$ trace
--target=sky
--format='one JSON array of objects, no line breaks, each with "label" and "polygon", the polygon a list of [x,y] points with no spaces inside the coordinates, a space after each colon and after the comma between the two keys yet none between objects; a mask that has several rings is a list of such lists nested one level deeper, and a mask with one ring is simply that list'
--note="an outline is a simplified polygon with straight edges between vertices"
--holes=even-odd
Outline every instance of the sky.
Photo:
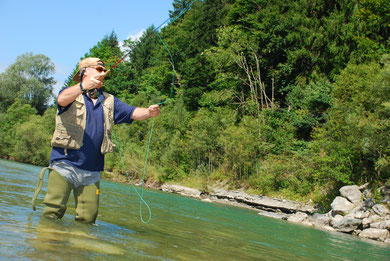
[{"label": "sky", "polygon": [[4,72],[7,67],[14,63],[19,55],[30,52],[34,54],[43,54],[50,58],[55,65],[56,71],[54,77],[57,82],[54,88],[54,94],[56,95],[81,58],[106,35],[114,31],[118,37],[119,41],[140,36],[144,30],[153,25],[156,27],[169,18],[169,11],[173,9],[173,0],[114,0],[110,1],[94,0],[68,0],[62,1],[50,0],[0,0],[0,73]]}]

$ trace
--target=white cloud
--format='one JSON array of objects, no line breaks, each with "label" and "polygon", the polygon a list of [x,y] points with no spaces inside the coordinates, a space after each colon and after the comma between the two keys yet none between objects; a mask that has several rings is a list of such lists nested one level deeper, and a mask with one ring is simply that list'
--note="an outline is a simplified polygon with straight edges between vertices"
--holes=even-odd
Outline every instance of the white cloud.
[{"label": "white cloud", "polygon": [[[126,40],[129,39],[133,41],[139,40],[146,30],[146,28],[145,30],[144,28],[139,31],[134,33],[130,33],[126,39]],[[124,43],[125,42],[121,41],[119,42],[119,46],[122,52],[126,52],[128,50],[126,49],[125,49],[123,45]]]},{"label": "white cloud", "polygon": [[144,29],[142,29],[138,32],[134,34],[130,34],[127,38],[128,39],[130,39],[134,41],[139,39],[144,33],[146,30],[147,29],[142,28]]}]

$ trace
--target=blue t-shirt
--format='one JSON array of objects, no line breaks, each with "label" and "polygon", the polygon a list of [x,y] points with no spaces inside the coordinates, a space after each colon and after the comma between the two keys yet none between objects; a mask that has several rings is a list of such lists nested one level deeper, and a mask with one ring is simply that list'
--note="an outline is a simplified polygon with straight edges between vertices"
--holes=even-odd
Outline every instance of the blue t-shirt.
[{"label": "blue t-shirt", "polygon": [[[102,105],[99,99],[94,105],[92,100],[85,94],[83,95],[87,114],[86,121],[86,126],[83,139],[83,145],[79,150],[67,149],[67,156],[64,152],[64,148],[57,147],[53,147],[51,154],[50,163],[54,161],[63,161],[71,165],[84,170],[97,171],[104,171],[104,156],[101,152],[101,146],[104,134],[104,115]],[[133,121],[131,117],[136,107],[127,105],[114,96],[114,120],[115,124],[124,123],[130,123]],[[58,107],[58,114],[61,114],[69,108],[71,104],[64,108]],[[99,90],[101,96],[100,99],[104,99],[103,92]]]}]

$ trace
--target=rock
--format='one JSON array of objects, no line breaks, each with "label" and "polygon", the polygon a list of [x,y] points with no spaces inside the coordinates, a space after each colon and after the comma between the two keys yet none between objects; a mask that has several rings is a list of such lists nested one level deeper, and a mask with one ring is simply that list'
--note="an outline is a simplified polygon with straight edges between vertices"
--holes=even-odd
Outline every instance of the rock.
[{"label": "rock", "polygon": [[361,219],[367,218],[369,217],[369,213],[368,211],[358,210],[359,211],[353,212],[354,218]]},{"label": "rock", "polygon": [[366,238],[383,241],[387,240],[389,237],[389,231],[385,229],[369,228],[365,229],[358,235],[361,237]]},{"label": "rock", "polygon": [[258,213],[258,214],[264,216],[278,219],[287,220],[289,216],[288,214],[285,214],[281,212],[273,212],[261,211],[259,212]]},{"label": "rock", "polygon": [[374,200],[371,198],[367,198],[369,199],[364,200],[362,204],[363,207],[367,209],[373,207],[375,204]]},{"label": "rock", "polygon": [[304,204],[292,201],[272,198],[271,197],[250,195],[243,192],[235,191],[227,191],[220,189],[215,189],[210,192],[210,196],[220,199],[224,199],[228,200],[232,202],[234,201],[239,203],[248,205],[260,210],[267,211],[275,212],[280,211],[284,213],[291,214],[298,212],[302,212],[310,214],[314,212],[314,208],[308,204]]},{"label": "rock", "polygon": [[390,220],[384,220],[384,221],[373,223],[370,224],[370,228],[386,229],[389,230],[390,228]]},{"label": "rock", "polygon": [[359,186],[361,187],[358,187],[359,190],[363,190],[367,188],[369,184],[370,183],[364,183],[366,184]]},{"label": "rock", "polygon": [[193,197],[198,198],[200,198],[201,193],[199,190],[192,188],[185,187],[183,186],[167,184],[163,184],[161,188],[161,190],[165,192],[176,193],[181,195]]},{"label": "rock", "polygon": [[373,195],[372,196],[372,191],[369,189],[365,189],[363,192],[363,199],[364,201],[368,199],[372,199]]},{"label": "rock", "polygon": [[330,222],[330,217],[326,214],[319,214],[317,213],[312,216],[312,217],[314,221],[314,225],[321,228],[329,226]]},{"label": "rock", "polygon": [[322,229],[330,231],[336,231],[333,227],[329,226],[324,226],[326,227],[322,227]]},{"label": "rock", "polygon": [[367,228],[371,226],[369,225],[373,223],[379,222],[381,221],[381,217],[377,215],[372,215],[367,218],[364,218],[362,221],[363,228]]},{"label": "rock", "polygon": [[206,202],[210,202],[209,203],[213,201],[209,198],[202,198],[202,201]]},{"label": "rock", "polygon": [[340,193],[343,197],[348,199],[351,202],[355,204],[356,204],[360,203],[362,198],[362,194],[358,186],[354,185],[350,186],[345,186],[339,189]]},{"label": "rock", "polygon": [[382,229],[385,229],[390,230],[390,220],[384,220],[386,221],[382,221],[380,224],[380,228]]},{"label": "rock", "polygon": [[347,217],[344,217],[342,220],[335,222],[333,226],[336,230],[341,232],[350,233],[357,229],[362,223],[362,220],[358,219],[351,218]]},{"label": "rock", "polygon": [[308,215],[306,213],[298,212],[290,216],[287,220],[287,221],[297,223],[303,223],[308,220]]},{"label": "rock", "polygon": [[384,217],[389,214],[390,214],[390,212],[388,208],[382,204],[377,204],[373,206],[372,209],[375,213],[382,217]]},{"label": "rock", "polygon": [[344,215],[349,213],[355,206],[354,204],[353,204],[343,197],[339,197],[339,196],[335,198],[331,205],[332,209],[334,213]]},{"label": "rock", "polygon": [[340,215],[336,214],[338,215],[334,215],[330,220],[330,224],[332,227],[337,223],[341,221],[344,217]]},{"label": "rock", "polygon": [[380,226],[381,222],[375,222],[377,223],[372,223],[370,224],[370,228],[380,228]]}]

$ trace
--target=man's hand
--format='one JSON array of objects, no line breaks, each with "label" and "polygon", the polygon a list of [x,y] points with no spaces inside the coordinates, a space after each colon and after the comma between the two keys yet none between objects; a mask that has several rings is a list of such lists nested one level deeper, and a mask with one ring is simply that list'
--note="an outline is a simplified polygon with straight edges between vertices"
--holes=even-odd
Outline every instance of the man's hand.
[{"label": "man's hand", "polygon": [[88,75],[83,79],[82,84],[83,88],[86,90],[97,88],[98,89],[102,87],[103,83],[103,81],[99,80],[100,75],[92,75],[90,76]]},{"label": "man's hand", "polygon": [[159,105],[152,105],[147,108],[137,107],[134,111],[132,115],[132,119],[135,120],[144,120],[152,117],[156,117],[159,116],[160,112],[160,110]]},{"label": "man's hand", "polygon": [[160,110],[159,105],[151,105],[151,107],[150,105],[148,109],[149,111],[150,117],[155,117],[159,116],[160,112]]}]

